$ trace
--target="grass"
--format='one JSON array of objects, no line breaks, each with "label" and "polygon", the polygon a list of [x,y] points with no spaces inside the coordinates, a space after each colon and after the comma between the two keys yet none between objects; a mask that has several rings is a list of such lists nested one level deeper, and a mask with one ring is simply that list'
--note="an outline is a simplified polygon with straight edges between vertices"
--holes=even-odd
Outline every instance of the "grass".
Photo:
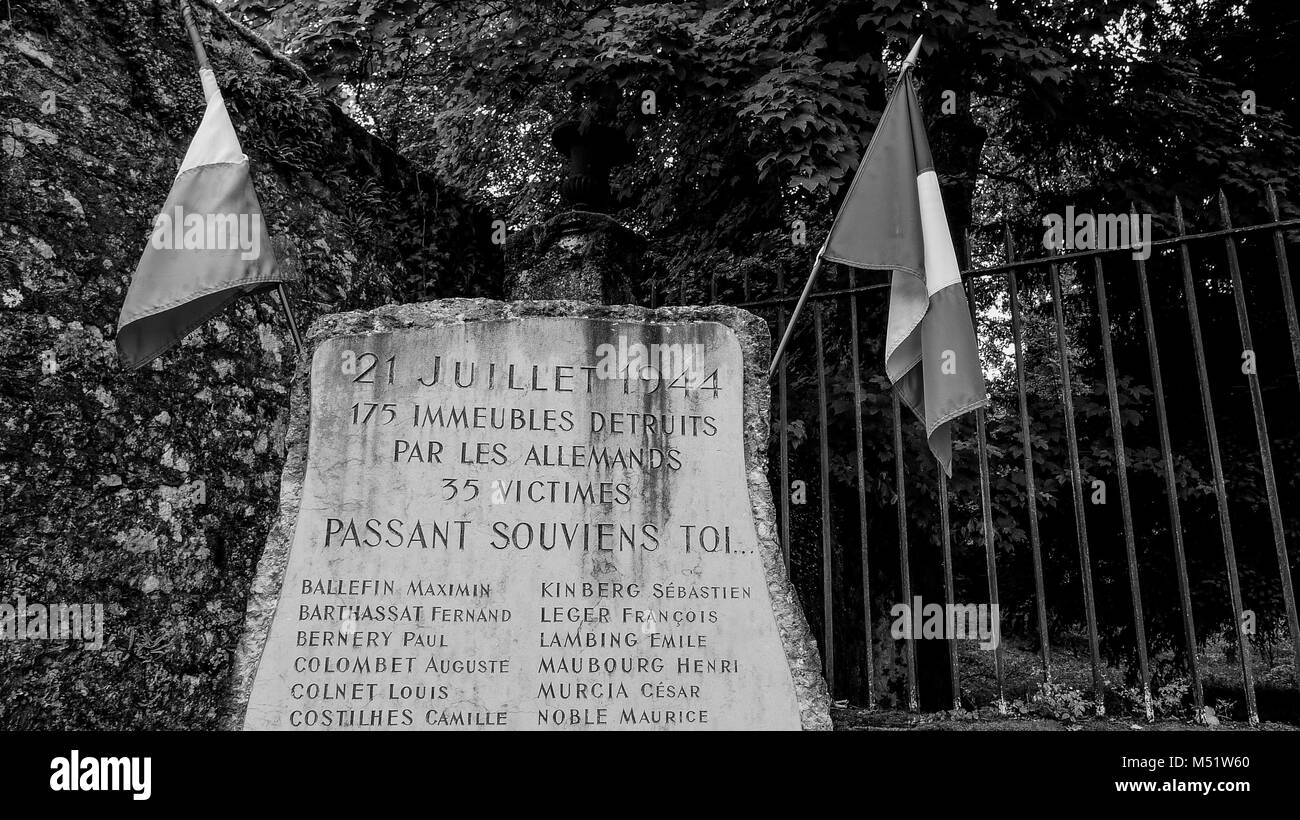
[{"label": "grass", "polygon": [[[1232,647],[1222,640],[1208,641],[1198,656],[1207,711],[1199,714],[1193,705],[1186,673],[1175,667],[1172,656],[1152,656],[1151,666],[1164,672],[1151,695],[1156,720],[1147,722],[1140,688],[1122,667],[1103,663],[1099,669],[1105,694],[1105,716],[1096,715],[1092,669],[1086,639],[1078,635],[1055,636],[1051,651],[1051,684],[1045,682],[1036,644],[1004,639],[1002,650],[1003,708],[999,707],[994,652],[979,649],[975,641],[959,641],[960,683],[963,709],[917,714],[894,708],[873,708],[837,701],[831,713],[837,730],[1056,731],[1123,731],[1249,730],[1240,663]],[[1300,731],[1300,700],[1294,679],[1294,667],[1287,642],[1274,642],[1264,651],[1252,651],[1260,729]],[[902,693],[896,665],[886,688]],[[886,704],[902,700],[888,695],[881,701]]]}]

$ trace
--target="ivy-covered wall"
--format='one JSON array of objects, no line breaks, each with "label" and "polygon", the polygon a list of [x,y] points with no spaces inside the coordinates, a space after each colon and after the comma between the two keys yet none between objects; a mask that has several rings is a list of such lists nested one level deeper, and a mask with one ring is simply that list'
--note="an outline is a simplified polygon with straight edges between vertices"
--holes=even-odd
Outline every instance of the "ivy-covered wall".
[{"label": "ivy-covered wall", "polygon": [[[112,338],[127,283],[203,108],[194,61],[172,0],[119,0],[111,2],[24,0],[0,14],[0,604],[103,604],[106,621],[102,650],[67,641],[0,640],[0,728],[212,728],[217,721],[248,586],[276,507],[293,351],[277,306],[269,298],[245,299],[139,373],[125,373],[118,363]],[[438,180],[424,176],[201,9],[198,15],[282,262],[300,266],[305,283],[290,290],[304,325],[319,314],[450,295],[499,295],[500,250],[492,245],[490,218]]]}]

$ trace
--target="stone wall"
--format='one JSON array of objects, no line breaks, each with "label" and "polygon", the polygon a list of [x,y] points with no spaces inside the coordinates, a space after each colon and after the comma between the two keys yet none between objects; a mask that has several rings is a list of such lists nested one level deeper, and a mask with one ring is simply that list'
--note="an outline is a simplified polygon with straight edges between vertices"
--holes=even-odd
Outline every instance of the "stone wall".
[{"label": "stone wall", "polygon": [[[270,299],[243,300],[138,374],[120,370],[112,334],[130,276],[202,110],[201,88],[175,7],[170,0],[50,2],[23,0],[0,28],[0,603],[101,603],[107,618],[103,650],[57,641],[0,641],[0,728],[211,728],[216,726],[252,574],[277,508],[293,350],[277,308]],[[300,266],[305,282],[291,290],[304,328],[316,315],[447,295],[499,296],[501,252],[491,244],[491,218],[438,180],[420,174],[319,96],[284,74],[200,9],[200,20],[282,261]]]}]

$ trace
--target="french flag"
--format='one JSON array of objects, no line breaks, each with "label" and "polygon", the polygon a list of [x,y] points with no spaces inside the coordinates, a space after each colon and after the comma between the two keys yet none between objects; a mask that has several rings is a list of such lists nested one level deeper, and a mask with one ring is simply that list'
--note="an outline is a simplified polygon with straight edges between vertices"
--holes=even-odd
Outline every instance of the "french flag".
[{"label": "french flag", "polygon": [[294,274],[279,272],[250,173],[249,158],[243,153],[211,68],[200,71],[206,98],[206,111],[179,169],[166,202],[155,221],[154,230],[139,261],[119,316],[116,343],[124,367],[134,370],[146,364],[181,341],[186,335],[241,296],[252,294],[295,279]]},{"label": "french flag", "polygon": [[905,69],[880,121],[829,234],[823,253],[824,259],[860,268],[892,271],[885,351],[886,372],[900,398],[924,424],[930,448],[947,476],[951,476],[951,420],[988,403],[976,339],[925,130],[909,67]]}]

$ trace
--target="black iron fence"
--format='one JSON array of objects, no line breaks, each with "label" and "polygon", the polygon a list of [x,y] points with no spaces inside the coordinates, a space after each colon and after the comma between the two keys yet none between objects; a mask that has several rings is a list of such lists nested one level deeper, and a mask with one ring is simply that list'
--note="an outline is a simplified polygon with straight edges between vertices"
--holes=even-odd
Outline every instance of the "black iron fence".
[{"label": "black iron fence", "polygon": [[[882,630],[894,603],[940,592],[945,606],[973,598],[1002,613],[1003,640],[980,655],[948,633],[945,651],[926,660],[930,676],[940,667],[944,707],[982,699],[1005,710],[1011,689],[1024,692],[1023,665],[1009,670],[1005,654],[1012,643],[1035,655],[1037,683],[1053,683],[1055,643],[1087,661],[1091,706],[1103,714],[1110,689],[1129,692],[1134,710],[1153,718],[1153,689],[1181,681],[1184,705],[1204,711],[1208,643],[1224,646],[1245,719],[1259,721],[1253,649],[1265,644],[1288,689],[1300,689],[1300,633],[1287,540],[1297,527],[1295,470],[1300,454],[1300,331],[1287,256],[1297,219],[1282,219],[1271,189],[1259,224],[1234,228],[1223,193],[1203,208],[1204,230],[1191,233],[1176,201],[1167,236],[1142,249],[1101,247],[1017,260],[1010,225],[972,232],[963,276],[983,351],[992,402],[955,432],[957,468],[951,481],[932,465],[915,419],[903,413],[883,374],[880,346],[889,287],[887,275],[850,269],[826,270],[773,381],[773,474],[784,554],[821,641],[826,675],[837,698],[920,709],[919,634],[896,640]],[[709,297],[768,316],[776,339],[784,331],[801,282],[758,282],[745,274],[708,283]],[[964,667],[974,662],[983,685],[963,690]]]}]

